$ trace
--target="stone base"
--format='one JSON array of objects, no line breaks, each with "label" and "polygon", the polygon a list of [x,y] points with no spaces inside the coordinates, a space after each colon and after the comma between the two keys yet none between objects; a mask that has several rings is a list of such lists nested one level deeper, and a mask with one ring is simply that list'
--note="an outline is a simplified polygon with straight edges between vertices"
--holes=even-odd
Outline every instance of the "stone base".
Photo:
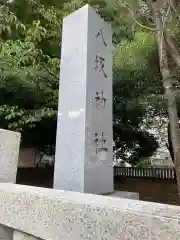
[{"label": "stone base", "polygon": [[139,200],[139,193],[133,192],[118,191],[114,191],[114,192],[107,194],[102,194],[105,196],[116,197],[121,198],[125,198],[130,199]]}]

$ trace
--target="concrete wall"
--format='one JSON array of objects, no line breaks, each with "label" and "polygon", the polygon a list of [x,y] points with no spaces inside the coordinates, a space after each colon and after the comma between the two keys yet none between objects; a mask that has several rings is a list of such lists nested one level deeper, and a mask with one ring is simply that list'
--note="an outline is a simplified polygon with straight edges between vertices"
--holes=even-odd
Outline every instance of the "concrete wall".
[{"label": "concrete wall", "polygon": [[[163,240],[167,239],[180,240],[180,207],[147,202],[102,196],[56,190],[11,184],[3,183],[0,186],[0,197],[1,201],[0,208],[0,224],[4,225],[17,230],[31,235],[41,239],[52,240],[62,239],[67,240],[106,240],[124,239],[129,240],[141,240],[154,239]],[[19,235],[21,240],[22,235]]]}]

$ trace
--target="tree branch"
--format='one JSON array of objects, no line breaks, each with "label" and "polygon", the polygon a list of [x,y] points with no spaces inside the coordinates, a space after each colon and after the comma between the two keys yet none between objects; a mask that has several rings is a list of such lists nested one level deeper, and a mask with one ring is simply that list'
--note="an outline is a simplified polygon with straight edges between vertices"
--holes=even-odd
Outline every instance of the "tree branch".
[{"label": "tree branch", "polygon": [[[163,30],[165,29],[168,18],[170,11],[170,6],[169,4],[165,17],[164,15],[163,24]],[[163,31],[163,32],[164,32],[165,31]]]},{"label": "tree branch", "polygon": [[[54,77],[58,80],[59,80],[59,78],[47,68],[39,61],[39,63],[50,75]],[[33,56],[29,51],[28,54],[30,54],[33,58]]]},{"label": "tree branch", "polygon": [[180,17],[175,7],[173,2],[171,1],[173,0],[167,0],[170,7],[172,8],[176,15],[179,21],[180,21]]},{"label": "tree branch", "polygon": [[142,24],[137,20],[133,11],[129,5],[125,4],[123,0],[119,0],[122,4],[122,5],[128,9],[132,17],[136,24],[142,28],[152,31],[156,31],[156,29],[154,28],[149,27]]},{"label": "tree branch", "polygon": [[58,77],[54,74],[47,68],[46,68],[42,65],[41,64],[42,68],[43,66],[44,68],[50,75],[54,77],[59,81],[59,77]]},{"label": "tree branch", "polygon": [[41,162],[43,157],[45,154],[44,152],[43,152],[40,157],[39,161],[36,163],[35,167],[37,168]]}]

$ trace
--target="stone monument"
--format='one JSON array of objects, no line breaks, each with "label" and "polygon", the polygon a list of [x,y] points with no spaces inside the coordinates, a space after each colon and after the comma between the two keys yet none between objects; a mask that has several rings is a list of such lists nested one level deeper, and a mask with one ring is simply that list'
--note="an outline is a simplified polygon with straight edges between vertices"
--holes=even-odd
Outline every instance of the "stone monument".
[{"label": "stone monument", "polygon": [[62,39],[61,64],[60,73],[60,87],[57,133],[54,182],[54,188],[96,194],[108,193],[113,191],[113,146],[112,123],[112,36],[111,29],[89,5],[85,6],[68,16],[64,19]]},{"label": "stone monument", "polygon": [[[0,129],[0,183],[15,183],[16,181],[16,177],[18,164],[19,150],[21,134],[17,132],[10,131],[2,129]],[[0,239],[7,240],[12,240],[13,238],[13,230],[5,226],[0,225]]]},{"label": "stone monument", "polygon": [[[60,76],[60,87],[58,113],[58,117],[56,147],[55,161],[54,188],[63,190],[97,194],[106,194],[111,193],[115,196],[120,194],[112,193],[114,189],[113,182],[113,149],[112,88],[112,34],[110,26],[102,20],[98,14],[88,5],[85,6],[66,17],[63,24],[61,59]],[[127,196],[124,192],[123,197]]]},{"label": "stone monument", "polygon": [[4,182],[11,183],[15,183],[16,181],[17,170],[18,164],[19,151],[21,135],[19,132],[10,131],[8,130],[0,129],[0,183],[6,183]]}]

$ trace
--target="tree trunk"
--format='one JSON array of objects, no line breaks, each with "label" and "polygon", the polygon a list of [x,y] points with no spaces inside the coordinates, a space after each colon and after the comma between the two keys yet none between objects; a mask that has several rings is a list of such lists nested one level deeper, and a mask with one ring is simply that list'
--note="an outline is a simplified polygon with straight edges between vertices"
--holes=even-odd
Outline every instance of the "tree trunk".
[{"label": "tree trunk", "polygon": [[168,34],[166,30],[164,34],[167,47],[167,49],[169,53],[172,57],[175,63],[180,67],[180,56],[176,46],[174,42],[171,38],[169,34],[169,32]]},{"label": "tree trunk", "polygon": [[176,172],[177,181],[179,197],[180,199],[180,150],[179,152],[180,146],[180,138],[179,123],[177,111],[175,95],[173,91],[171,74],[169,69],[167,52],[167,48],[165,40],[163,21],[163,17],[161,11],[161,0],[155,0],[157,1],[153,3],[153,14],[156,21],[156,27],[157,29],[156,34],[157,42],[159,53],[159,61],[163,84],[164,89],[164,93],[167,104],[167,109],[169,118],[170,126],[171,137],[174,156],[174,161]]}]

